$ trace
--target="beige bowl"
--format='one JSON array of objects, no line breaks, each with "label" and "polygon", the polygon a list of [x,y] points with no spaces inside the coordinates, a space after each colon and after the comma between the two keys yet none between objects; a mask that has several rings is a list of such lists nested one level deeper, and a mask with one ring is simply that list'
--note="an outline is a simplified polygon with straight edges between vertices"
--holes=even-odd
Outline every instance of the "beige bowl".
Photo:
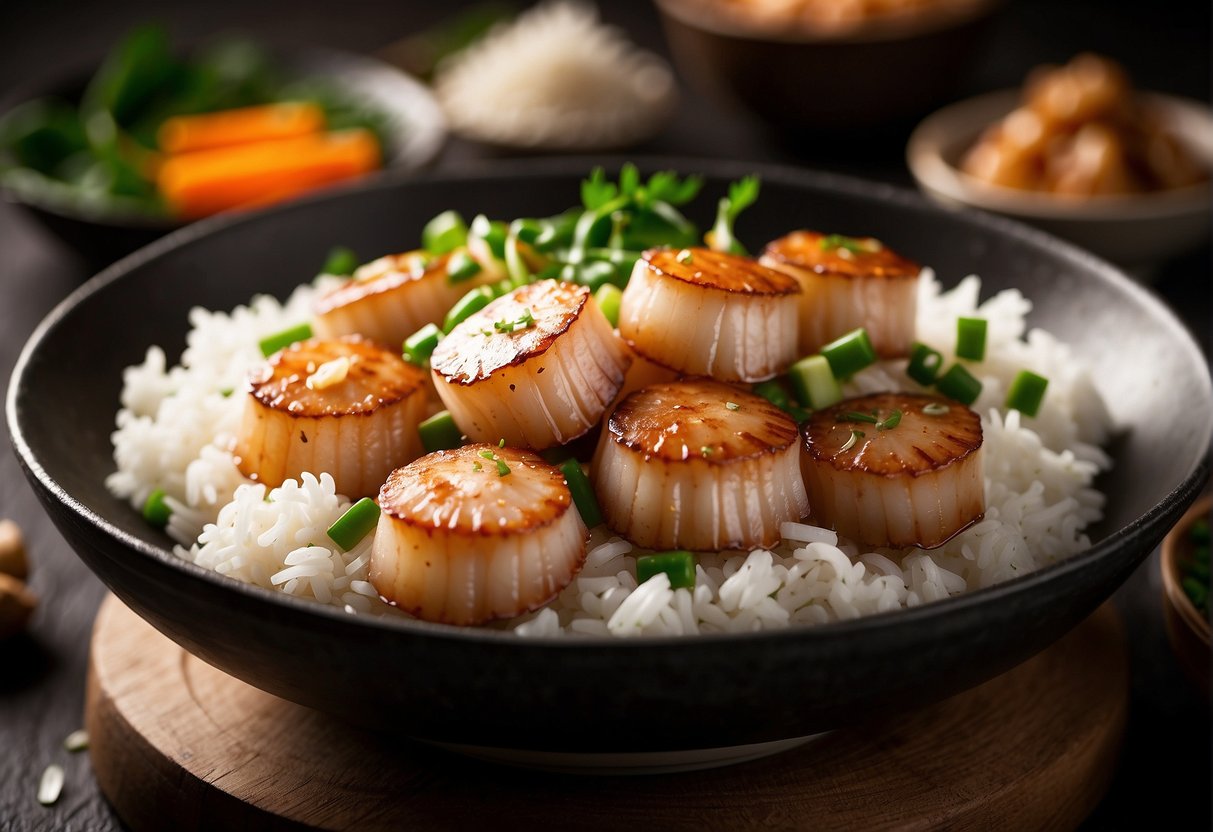
[{"label": "beige bowl", "polygon": [[1161,569],[1164,597],[1164,609],[1167,633],[1183,670],[1201,689],[1205,695],[1209,696],[1213,661],[1210,620],[1197,610],[1181,586],[1180,563],[1191,555],[1193,547],[1189,533],[1191,526],[1198,518],[1209,517],[1213,504],[1213,496],[1207,495],[1195,503],[1164,539],[1161,550]]},{"label": "beige bowl", "polygon": [[[946,205],[978,208],[1012,217],[1069,240],[1115,263],[1140,269],[1196,248],[1210,236],[1210,183],[1135,196],[1108,196],[1069,201],[1052,195],[992,185],[965,174],[959,168],[960,159],[986,127],[1002,118],[1019,104],[1022,96],[1018,90],[1006,90],[973,98],[945,108],[928,117],[912,132],[907,149],[907,163],[918,185],[928,196]],[[1213,111],[1198,102],[1147,92],[1141,96],[1166,119],[1177,138],[1208,166],[1213,167]]]}]

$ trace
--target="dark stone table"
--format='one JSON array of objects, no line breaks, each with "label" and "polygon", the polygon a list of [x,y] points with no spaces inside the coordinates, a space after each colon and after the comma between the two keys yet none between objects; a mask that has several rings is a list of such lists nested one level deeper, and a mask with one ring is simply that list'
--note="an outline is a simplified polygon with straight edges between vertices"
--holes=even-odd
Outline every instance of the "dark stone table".
[{"label": "dark stone table", "polygon": [[[31,584],[42,600],[29,635],[0,646],[0,830],[108,830],[123,828],[98,791],[85,754],[67,755],[60,744],[80,724],[89,631],[104,588],[72,554],[37,504],[8,446],[6,428],[0,425],[0,517],[12,517],[23,527],[35,569]],[[0,98],[12,88],[89,60],[136,22],[151,18],[168,21],[176,32],[189,37],[238,28],[283,38],[370,52],[464,4],[377,0],[347,4],[274,0],[166,4],[152,0],[119,0],[109,3],[5,0],[0,21]],[[1192,812],[1189,828],[1210,828],[1210,708],[1180,674],[1163,631],[1157,555],[1139,569],[1115,597],[1129,632],[1133,686],[1129,729],[1115,784],[1088,824],[1095,829],[1145,827],[1163,820],[1159,810]],[[968,94],[1016,84],[1027,68],[1041,61],[1063,61],[1082,48],[1100,50],[1124,62],[1142,85],[1209,100],[1209,3],[1180,0],[1120,4],[1102,0],[1011,0],[1004,11],[990,48],[966,86]],[[642,152],[773,161],[837,170],[908,185],[902,157],[905,132],[894,130],[861,157],[810,155],[688,93],[668,131]],[[42,316],[89,274],[87,266],[13,207],[0,203],[0,389],[5,388],[20,347]],[[1155,286],[1208,350],[1210,327],[1210,252],[1206,250],[1160,268]],[[653,10],[647,3],[604,2],[607,17],[625,26],[643,45],[664,50]],[[64,762],[68,779],[59,803],[50,809],[39,806],[34,798],[41,771],[52,761]],[[438,164],[446,170],[486,155],[482,149],[455,141]]]}]

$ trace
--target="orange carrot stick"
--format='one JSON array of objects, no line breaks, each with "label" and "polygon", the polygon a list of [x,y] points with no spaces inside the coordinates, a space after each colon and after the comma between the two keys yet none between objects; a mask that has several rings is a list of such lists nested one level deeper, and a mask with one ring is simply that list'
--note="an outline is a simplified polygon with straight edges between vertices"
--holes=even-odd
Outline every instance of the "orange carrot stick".
[{"label": "orange carrot stick", "polygon": [[319,132],[325,128],[325,116],[320,107],[309,103],[289,102],[220,111],[212,113],[171,117],[165,120],[159,128],[157,138],[160,149],[168,154],[176,154],[252,142],[289,138]]},{"label": "orange carrot stick", "polygon": [[169,157],[160,168],[157,183],[167,202],[180,214],[187,217],[197,217],[248,204],[279,194],[293,195],[312,188],[364,174],[380,166],[380,148],[374,136],[369,130],[357,129],[201,151]]}]

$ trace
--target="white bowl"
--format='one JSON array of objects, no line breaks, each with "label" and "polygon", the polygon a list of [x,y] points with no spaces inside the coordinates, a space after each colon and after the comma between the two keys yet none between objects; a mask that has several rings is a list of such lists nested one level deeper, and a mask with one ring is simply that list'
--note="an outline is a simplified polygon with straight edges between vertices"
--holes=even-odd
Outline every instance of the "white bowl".
[{"label": "white bowl", "polygon": [[[1013,89],[987,94],[946,107],[926,118],[912,133],[907,148],[907,163],[918,185],[932,199],[952,207],[974,207],[1012,217],[1069,240],[1109,260],[1138,270],[1196,248],[1209,237],[1211,192],[1209,183],[1140,195],[1091,197],[1079,200],[992,185],[960,171],[959,160],[984,129],[1012,111],[1022,101],[1020,92]],[[1207,106],[1186,99],[1144,92],[1141,97],[1168,122],[1175,137],[1208,166],[1213,168],[1213,112]]]}]

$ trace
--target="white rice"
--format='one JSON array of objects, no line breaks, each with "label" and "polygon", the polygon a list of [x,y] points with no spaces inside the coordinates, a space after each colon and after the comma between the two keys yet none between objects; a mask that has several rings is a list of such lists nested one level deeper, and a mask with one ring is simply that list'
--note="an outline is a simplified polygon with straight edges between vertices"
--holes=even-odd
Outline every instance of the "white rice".
[{"label": "white rice", "polygon": [[[695,588],[673,589],[663,573],[637,587],[633,546],[602,528],[594,530],[584,568],[553,602],[531,615],[495,624],[524,636],[652,636],[771,629],[841,620],[932,602],[1031,572],[1090,546],[1084,529],[1101,517],[1104,499],[1091,483],[1111,462],[1099,446],[1110,434],[1110,417],[1088,373],[1067,346],[1043,331],[1024,329],[1030,302],[1015,290],[1006,290],[979,304],[980,280],[970,276],[946,294],[928,271],[921,284],[917,337],[950,357],[955,351],[955,317],[974,314],[989,320],[987,361],[973,367],[984,388],[974,407],[983,416],[986,507],[985,518],[936,550],[864,551],[830,531],[802,523],[784,523],[781,544],[773,549],[699,555]],[[153,346],[143,364],[127,369],[114,439],[116,471],[106,482],[112,491],[138,508],[155,488],[164,489],[173,512],[169,527],[181,557],[231,577],[357,613],[400,614],[380,600],[366,577],[373,532],[351,552],[341,552],[325,532],[350,504],[324,472],[269,491],[242,478],[227,447],[238,424],[242,396],[222,393],[242,389],[248,370],[261,360],[258,339],[308,318],[313,288],[305,285],[283,305],[263,296],[229,314],[194,309],[182,365],[169,369],[163,351]],[[1050,378],[1044,405],[1035,419],[1000,409],[1011,379],[1025,367]],[[898,360],[867,368],[846,386],[848,396],[881,390],[917,389]]]}]

